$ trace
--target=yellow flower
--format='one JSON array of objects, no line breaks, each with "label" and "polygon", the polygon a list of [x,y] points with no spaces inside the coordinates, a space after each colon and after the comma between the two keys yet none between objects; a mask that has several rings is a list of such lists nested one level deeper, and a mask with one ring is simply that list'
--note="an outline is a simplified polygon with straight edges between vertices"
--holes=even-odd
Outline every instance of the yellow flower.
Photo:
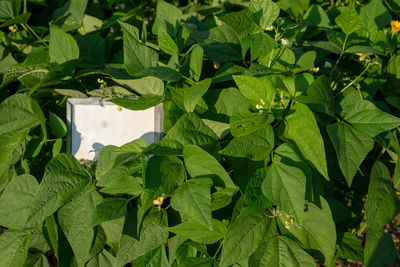
[{"label": "yellow flower", "polygon": [[400,31],[400,21],[395,20],[391,20],[391,25],[393,34],[394,33],[398,33],[396,32]]}]

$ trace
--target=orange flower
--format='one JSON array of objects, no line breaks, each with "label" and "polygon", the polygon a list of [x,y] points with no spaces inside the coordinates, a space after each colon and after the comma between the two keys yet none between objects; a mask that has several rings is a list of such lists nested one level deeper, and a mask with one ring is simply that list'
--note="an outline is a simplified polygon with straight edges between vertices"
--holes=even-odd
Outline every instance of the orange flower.
[{"label": "orange flower", "polygon": [[391,25],[393,34],[394,33],[398,33],[396,32],[400,31],[400,21],[395,20],[391,20]]}]

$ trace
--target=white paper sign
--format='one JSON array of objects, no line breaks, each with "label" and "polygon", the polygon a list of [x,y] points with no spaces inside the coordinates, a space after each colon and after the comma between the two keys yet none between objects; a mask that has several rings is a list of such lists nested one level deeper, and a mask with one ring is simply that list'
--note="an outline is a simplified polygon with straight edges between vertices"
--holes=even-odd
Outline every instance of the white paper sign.
[{"label": "white paper sign", "polygon": [[110,102],[96,98],[69,98],[67,102],[67,118],[69,130],[69,142],[68,146],[69,152],[78,159],[88,159],[90,160],[97,159],[98,153],[105,145],[113,145],[120,146],[135,139],[141,138],[146,140],[148,145],[159,141],[162,133],[162,107],[161,105],[140,111],[134,111],[122,108]]}]

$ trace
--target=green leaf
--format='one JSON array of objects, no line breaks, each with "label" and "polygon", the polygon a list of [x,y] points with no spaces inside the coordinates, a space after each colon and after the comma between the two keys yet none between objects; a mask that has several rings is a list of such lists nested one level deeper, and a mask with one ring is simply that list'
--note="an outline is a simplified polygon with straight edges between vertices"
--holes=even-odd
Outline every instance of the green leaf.
[{"label": "green leaf", "polygon": [[[167,188],[171,188],[168,193],[173,190],[175,186],[182,184],[185,177],[185,170],[182,161],[176,157],[172,156],[152,156],[149,160],[147,164],[145,177],[144,182],[145,188],[148,189],[158,188],[167,186]],[[166,191],[161,193],[167,193]]]},{"label": "green leaf", "polygon": [[163,98],[162,96],[154,95],[144,95],[135,100],[127,98],[113,98],[108,100],[108,101],[113,103],[124,108],[131,110],[145,110],[152,107],[157,105],[161,102]]},{"label": "green leaf", "polygon": [[182,79],[182,75],[174,69],[166,66],[159,66],[155,67],[149,67],[137,74],[140,76],[154,76],[162,80],[169,82],[177,82]]},{"label": "green leaf", "polygon": [[74,253],[74,256],[77,262],[77,267],[84,266],[88,257],[91,247],[94,235],[94,231],[91,225],[91,217],[94,216],[95,210],[94,194],[98,194],[97,192],[87,191],[77,198],[61,207],[58,213],[58,221]]},{"label": "green leaf", "polygon": [[[292,236],[296,238],[300,242],[300,246],[314,257],[324,262],[325,266],[332,266],[334,262],[334,258],[336,245],[336,231],[335,226],[328,203],[320,196],[321,203],[319,207],[312,203],[308,203],[307,209],[304,213],[301,225],[294,222],[294,224],[287,224],[288,228],[280,227],[282,234]],[[281,224],[288,219],[286,216],[279,216],[277,221]]]},{"label": "green leaf", "polygon": [[250,50],[251,48],[251,61],[253,61],[256,59],[269,54],[273,49],[277,47],[277,43],[276,42],[273,38],[268,35],[264,33],[258,33],[260,34],[253,35],[251,39],[252,39],[251,45]]},{"label": "green leaf", "polygon": [[379,134],[386,131],[390,130],[400,125],[400,119],[392,115],[382,111],[375,106],[372,102],[366,100],[362,100],[355,103],[355,104],[344,117],[345,120],[351,124],[357,129],[362,132],[372,137],[374,137]]},{"label": "green leaf", "polygon": [[177,44],[175,42],[172,38],[167,32],[165,28],[159,28],[158,33],[158,43],[161,50],[165,53],[169,55],[177,54],[179,53]]},{"label": "green leaf", "polygon": [[253,29],[254,23],[252,16],[252,13],[249,9],[245,8],[237,12],[227,13],[226,13],[221,16],[219,16],[219,19],[227,25],[228,25],[233,29],[242,37],[249,35]]},{"label": "green leaf", "polygon": [[397,191],[400,191],[400,157],[398,157],[398,158],[395,169],[393,176],[394,187],[395,187]]},{"label": "green leaf", "polygon": [[0,105],[0,134],[9,133],[15,132],[32,128],[42,124],[45,120],[44,116],[37,102],[28,96],[24,94],[14,94],[3,101]]},{"label": "green leaf", "polygon": [[305,11],[307,10],[310,2],[309,0],[279,0],[277,3],[280,8],[288,13],[291,16],[300,19]]},{"label": "green leaf", "polygon": [[187,170],[191,177],[210,177],[213,181],[214,186],[219,186],[227,188],[236,188],[236,186],[229,176],[225,170],[214,157],[199,147],[194,145],[187,145],[183,150],[183,154]]},{"label": "green leaf", "polygon": [[190,257],[186,257],[183,262],[182,261],[183,266],[202,267],[214,267],[218,266],[218,265],[215,259],[210,257],[208,258]]},{"label": "green leaf", "polygon": [[353,108],[356,104],[358,102],[363,99],[362,97],[357,90],[353,90],[353,91],[348,93],[340,102],[338,106],[336,108],[337,112],[343,117],[347,115]]},{"label": "green leaf", "polygon": [[203,49],[201,46],[195,46],[191,53],[190,58],[189,69],[189,73],[192,78],[197,81],[200,79],[202,71],[203,63],[204,50]]},{"label": "green leaf", "polygon": [[138,30],[137,28],[124,22],[118,21],[121,26],[123,34],[123,40],[124,62],[126,69],[129,74],[134,75],[143,70],[149,67],[157,66],[158,58],[158,53],[145,45],[139,41]]},{"label": "green leaf", "polygon": [[153,95],[162,96],[164,93],[164,83],[159,78],[150,76],[149,76],[138,79],[114,79],[116,82],[124,86],[126,86],[138,93],[142,95]]},{"label": "green leaf", "polygon": [[10,1],[0,1],[0,19],[6,19],[14,17],[13,5],[12,4]]},{"label": "green leaf", "polygon": [[354,2],[351,3],[351,4],[344,9],[340,15],[335,18],[335,21],[337,25],[341,28],[346,35],[349,35],[354,32],[362,28],[363,24],[363,22],[359,16],[355,8]]},{"label": "green leaf", "polygon": [[161,246],[168,237],[168,233],[167,226],[168,226],[167,215],[165,212],[154,211],[149,213],[143,221],[142,226],[140,232],[140,236],[139,240],[136,239],[128,235],[123,234],[119,244],[119,248],[117,254],[115,263],[115,267],[123,266],[125,264],[140,257],[153,250]]},{"label": "green leaf", "polygon": [[347,232],[343,233],[339,233],[338,236],[338,246],[341,257],[352,260],[356,261],[363,262],[364,256],[364,250],[357,236],[350,232]]},{"label": "green leaf", "polygon": [[211,60],[219,62],[223,62],[238,61],[242,59],[241,53],[240,42],[240,38],[238,34],[232,28],[225,24],[214,27],[211,29],[207,40],[205,40],[205,45],[202,46],[208,58]]},{"label": "green leaf", "polygon": [[99,204],[95,207],[95,211],[93,215],[93,218],[90,225],[94,226],[98,225],[104,222],[120,218],[125,217],[127,209],[128,200],[127,199],[119,198],[106,198]]},{"label": "green leaf", "polygon": [[154,156],[149,159],[146,167],[145,178],[144,183],[145,189],[140,199],[140,209],[141,215],[138,215],[140,221],[144,213],[153,206],[153,201],[163,196],[168,197],[172,194],[175,189],[182,184],[186,176],[185,169],[183,164],[181,160],[175,156]]},{"label": "green leaf", "polygon": [[209,128],[213,130],[213,132],[217,135],[219,139],[221,139],[227,136],[230,132],[230,128],[229,124],[217,121],[202,119],[202,120]]},{"label": "green leaf", "polygon": [[238,188],[221,188],[212,194],[211,203],[211,210],[214,211],[215,211],[227,206],[232,202],[232,198],[234,194],[238,191]]},{"label": "green leaf", "polygon": [[80,59],[79,66],[85,68],[101,68],[104,66],[106,59],[106,41],[101,36],[93,35],[86,35],[80,36],[75,37],[79,47],[80,53]]},{"label": "green leaf", "polygon": [[39,188],[39,185],[36,179],[32,176],[28,174],[23,174],[12,179],[3,192],[0,198],[0,224],[1,226],[13,229],[20,229],[25,223],[28,218],[30,211],[30,206]]},{"label": "green leaf", "polygon": [[222,90],[215,105],[215,106],[217,113],[218,113],[230,116],[237,113],[249,113],[251,106],[249,102],[240,92],[237,88],[227,88]]},{"label": "green leaf", "polygon": [[367,155],[374,147],[374,140],[367,135],[359,131],[347,124],[342,122],[338,122],[333,124],[327,125],[327,131],[331,140],[333,145],[334,145],[340,168],[346,179],[348,187],[350,187],[353,179],[357,171]]},{"label": "green leaf", "polygon": [[256,131],[244,136],[235,137],[225,148],[219,152],[227,156],[236,157],[246,157],[254,161],[258,161],[268,159],[272,150],[274,146],[274,134],[273,129],[270,125],[266,125]]},{"label": "green leaf", "polygon": [[211,200],[210,193],[210,188],[212,187],[213,181],[209,178],[195,178],[197,179],[192,179],[184,183],[176,190],[171,199],[171,205],[174,209],[185,213],[195,220],[197,221],[211,230],[212,230]]},{"label": "green leaf", "polygon": [[43,253],[36,253],[34,254],[28,254],[28,256],[25,262],[24,267],[49,267],[49,263],[46,257]]},{"label": "green leaf", "polygon": [[90,185],[91,179],[89,175],[79,162],[71,155],[67,154],[59,154],[48,163],[38,191],[31,204],[31,211],[25,227],[33,227],[37,225],[47,217],[53,213],[59,208],[81,194],[83,190],[87,189]]},{"label": "green leaf", "polygon": [[364,26],[370,33],[374,31],[374,30],[381,29],[389,24],[392,18],[391,14],[390,14],[386,8],[380,0],[372,0],[367,4],[361,7],[360,12],[360,18],[362,19]]},{"label": "green leaf", "polygon": [[86,265],[86,267],[107,267],[114,266],[115,258],[114,256],[105,249],[103,249],[103,250],[89,261]]},{"label": "green leaf", "polygon": [[269,201],[269,199],[263,194],[262,189],[262,185],[265,178],[266,171],[269,170],[266,168],[262,168],[253,175],[248,183],[246,187],[245,193],[243,197],[243,206],[241,212],[239,216],[247,216],[259,212],[259,211],[273,206],[273,203]]},{"label": "green leaf", "polygon": [[385,99],[387,103],[388,103],[394,107],[397,107],[395,108],[400,109],[400,97],[390,96],[391,97],[386,97]]},{"label": "green leaf", "polygon": [[61,138],[57,138],[54,143],[52,149],[52,154],[53,158],[58,155],[61,151],[63,143],[63,140]]},{"label": "green leaf", "polygon": [[299,168],[286,165],[280,162],[274,162],[268,169],[267,173],[262,185],[262,192],[270,202],[276,204],[278,208],[282,210],[301,224],[303,218],[303,214],[306,207],[306,203],[305,199],[306,193],[306,177],[302,170]]},{"label": "green leaf", "polygon": [[149,266],[158,267],[168,267],[169,265],[164,246],[160,246],[160,247],[155,249],[140,257],[135,260],[132,266],[135,267],[145,267]]},{"label": "green leaf", "polygon": [[29,131],[28,129],[26,130],[21,130],[17,132],[13,132],[2,134],[0,136],[0,191],[2,191],[7,184],[11,178],[10,171],[12,170],[13,166],[19,159],[21,155],[17,156],[13,153],[18,152],[15,154],[21,153],[19,150],[21,143],[23,142]]},{"label": "green leaf", "polygon": [[274,266],[316,266],[316,261],[295,242],[288,238],[284,236],[278,236],[270,239],[261,245],[257,250],[250,258],[249,262],[249,266],[257,266],[261,267]]},{"label": "green leaf", "polygon": [[77,43],[73,37],[69,34],[64,32],[63,30],[56,26],[51,26],[50,29],[49,52],[50,57],[50,61],[59,64],[69,61],[74,60],[79,58],[79,48]]},{"label": "green leaf", "polygon": [[177,30],[177,28],[180,23],[182,16],[182,11],[178,8],[173,5],[166,2],[167,1],[159,0],[157,3],[156,12],[156,16],[152,29],[153,34],[158,34],[160,28],[166,29],[165,30],[174,37]]},{"label": "green leaf", "polygon": [[390,266],[395,263],[396,259],[398,259],[398,254],[394,243],[391,237],[379,229],[368,229],[367,236],[366,234],[366,239],[364,251],[364,260],[365,266],[382,267],[386,266]]},{"label": "green leaf", "polygon": [[230,126],[231,134],[235,137],[247,136],[248,135],[259,130],[273,121],[274,117],[270,114],[264,113],[235,113],[230,115]]},{"label": "green leaf", "polygon": [[59,247],[58,236],[59,228],[56,222],[55,218],[55,214],[48,216],[45,220],[42,227],[47,242],[51,248],[57,258],[60,259],[59,254]]},{"label": "green leaf", "polygon": [[379,230],[383,226],[391,221],[400,211],[400,201],[397,197],[394,189],[391,182],[391,177],[387,168],[382,162],[378,161],[373,165],[371,172],[370,181],[368,192],[368,195],[366,207],[366,221],[369,229],[374,230]]},{"label": "green leaf", "polygon": [[142,187],[139,181],[140,178],[136,177],[128,176],[119,176],[121,177],[116,177],[111,180],[107,185],[99,190],[102,193],[114,195],[125,194],[131,195],[133,196],[138,194],[143,191]]},{"label": "green leaf", "polygon": [[215,219],[212,219],[212,230],[197,221],[192,219],[177,225],[169,228],[169,231],[173,233],[190,239],[196,242],[204,244],[212,244],[223,238],[227,232],[227,228],[225,224]]},{"label": "green leaf", "polygon": [[277,90],[282,92],[282,90],[289,93],[290,97],[291,98],[295,98],[299,96],[308,89],[311,89],[311,91],[319,91],[314,89],[309,88],[311,84],[315,81],[313,75],[309,74],[311,73],[303,72],[303,73],[295,75],[288,76],[286,75],[281,75],[277,78],[276,83]]},{"label": "green leaf", "polygon": [[0,61],[0,73],[4,73],[12,67],[17,65],[18,63],[14,58],[12,54],[10,53],[2,59]]},{"label": "green leaf", "polygon": [[[323,140],[314,116],[313,114],[306,105],[297,102],[294,107],[289,112],[289,114],[286,118],[286,126],[282,125],[280,131],[283,133],[279,135],[282,140],[288,142],[297,151],[315,168],[327,179],[329,180],[327,169],[327,165]],[[285,128],[283,132],[283,127]]]},{"label": "green leaf", "polygon": [[204,94],[206,93],[209,88],[211,84],[211,79],[207,78],[196,84],[190,87],[185,88],[184,91],[184,105],[187,112],[192,112],[194,111],[196,106],[199,102]]},{"label": "green leaf", "polygon": [[196,114],[192,113],[186,113],[180,118],[161,141],[158,145],[151,153],[158,154],[182,154],[184,146],[189,145],[196,145],[208,151],[215,151],[218,146],[218,138],[214,132],[208,127],[204,123]]},{"label": "green leaf", "polygon": [[250,3],[249,8],[252,13],[253,19],[256,24],[260,26],[260,28],[265,29],[269,27],[278,17],[280,12],[278,5],[271,0],[252,0]]},{"label": "green leaf", "polygon": [[[94,228],[94,237],[92,241],[92,245],[90,250],[89,255],[87,258],[87,260],[91,259],[100,253],[101,253],[107,241],[107,237],[103,227],[99,226]],[[102,199],[97,197],[95,198],[99,199],[96,201],[100,201]]]},{"label": "green leaf", "polygon": [[277,148],[276,148],[274,156],[273,161],[278,161],[290,166],[296,167],[302,170],[305,175],[307,180],[306,185],[306,198],[309,202],[313,200],[313,173],[311,169],[304,161],[300,155],[287,143],[283,143]]},{"label": "green leaf", "polygon": [[[248,73],[247,69],[241,66],[233,64],[228,62],[220,67],[217,71],[213,77],[213,83],[217,83],[234,80],[233,79],[232,75],[240,75]],[[226,88],[229,89],[231,88]]]},{"label": "green leaf", "polygon": [[67,128],[63,120],[55,114],[53,112],[49,111],[49,118],[50,130],[52,134],[59,138],[63,138],[67,133]]},{"label": "green leaf", "polygon": [[300,72],[309,70],[313,68],[314,67],[314,63],[316,59],[317,53],[314,51],[309,51],[307,52],[306,52],[302,55],[300,57],[296,62],[296,64],[293,70],[294,73],[298,73]]},{"label": "green leaf", "polygon": [[223,267],[229,266],[242,260],[247,258],[256,251],[266,234],[271,223],[271,220],[265,210],[250,216],[240,217],[233,221],[229,227],[225,237],[220,260],[220,266]]},{"label": "green leaf", "polygon": [[22,232],[14,232],[8,231],[1,234],[0,237],[0,266],[6,266],[21,267],[23,266],[27,256],[31,237],[31,234]]},{"label": "green leaf", "polygon": [[339,54],[341,53],[341,50],[335,43],[327,41],[315,41],[311,42],[308,42],[307,45],[309,45],[317,47],[323,49],[332,53]]},{"label": "green leaf", "polygon": [[52,19],[53,19],[52,24],[60,26],[62,30],[67,31],[75,30],[81,26],[83,21],[84,15],[88,0],[68,0],[63,7],[59,8],[54,11]]},{"label": "green leaf", "polygon": [[317,78],[307,89],[304,93],[296,98],[299,102],[306,104],[310,104],[310,107],[316,111],[324,113],[331,116],[335,116],[334,109],[334,102],[333,95],[329,80],[326,76],[322,75]]},{"label": "green leaf", "polygon": [[308,25],[313,26],[329,28],[331,27],[331,23],[329,18],[327,14],[323,8],[320,5],[316,4],[312,4],[307,11],[304,16],[304,21],[308,23]]},{"label": "green leaf", "polygon": [[370,55],[384,55],[384,53],[375,49],[371,47],[367,46],[366,46],[355,45],[350,47],[345,50],[345,53],[351,53],[355,54],[360,53]]},{"label": "green leaf", "polygon": [[85,34],[97,31],[97,30],[102,28],[103,24],[103,21],[99,18],[93,16],[87,15],[89,14],[84,14],[82,24],[78,31],[81,35],[85,35]]},{"label": "green leaf", "polygon": [[116,179],[124,177],[133,175],[141,170],[141,161],[139,155],[146,146],[146,141],[143,139],[137,139],[118,147],[109,145],[102,148],[101,152],[100,152],[96,170],[96,175],[97,185],[102,187],[107,186]]},{"label": "green leaf", "polygon": [[245,76],[239,75],[241,76],[233,76],[234,80],[240,91],[246,98],[250,100],[251,104],[255,107],[257,105],[262,105],[265,109],[269,109],[273,100],[274,100],[276,93],[275,85],[272,80],[270,76],[266,76],[258,78],[258,77]]},{"label": "green leaf", "polygon": [[397,55],[392,56],[389,61],[387,67],[387,73],[391,74],[396,76],[396,78],[400,78],[400,54],[395,54]]}]

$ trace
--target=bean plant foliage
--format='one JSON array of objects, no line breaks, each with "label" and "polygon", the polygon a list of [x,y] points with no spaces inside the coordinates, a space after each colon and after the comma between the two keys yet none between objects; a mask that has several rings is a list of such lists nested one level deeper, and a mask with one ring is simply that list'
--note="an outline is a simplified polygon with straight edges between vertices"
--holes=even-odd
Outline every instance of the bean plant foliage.
[{"label": "bean plant foliage", "polygon": [[[204,266],[344,266],[356,262],[369,266],[385,266],[394,264],[398,257],[398,241],[387,231],[398,226],[400,179],[400,17],[400,1],[249,0],[176,1],[0,0],[0,200],[0,266]],[[159,143],[149,145],[141,138],[120,146],[105,145],[94,162],[80,161],[66,152],[65,104],[68,97],[91,97],[105,98],[125,109],[143,110],[163,102],[165,135]]]}]

